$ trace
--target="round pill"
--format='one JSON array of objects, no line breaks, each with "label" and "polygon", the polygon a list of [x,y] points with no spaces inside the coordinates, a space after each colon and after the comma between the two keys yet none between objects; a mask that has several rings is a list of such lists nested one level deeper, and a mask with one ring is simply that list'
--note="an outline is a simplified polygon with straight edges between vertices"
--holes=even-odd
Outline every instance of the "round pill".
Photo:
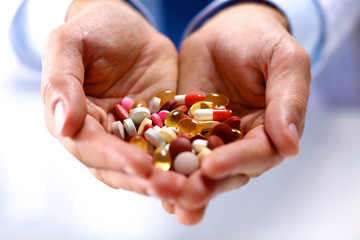
[{"label": "round pill", "polygon": [[151,114],[154,113],[158,112],[158,111],[160,107],[161,99],[156,97],[154,97],[150,102],[148,108]]},{"label": "round pill", "polygon": [[125,97],[121,100],[120,104],[121,104],[129,113],[132,106],[133,106],[134,102],[131,98],[127,97]]},{"label": "round pill", "polygon": [[159,115],[163,123],[164,123],[166,118],[169,113],[169,111],[165,110],[161,110],[163,111],[159,111],[158,115]]},{"label": "round pill", "polygon": [[129,118],[129,114],[127,110],[120,104],[115,104],[113,108],[115,114],[119,120],[123,122],[124,120]]},{"label": "round pill", "polygon": [[163,121],[162,121],[160,116],[156,113],[154,113],[151,115],[151,119],[154,125],[156,125],[160,127],[163,127]]},{"label": "round pill", "polygon": [[135,126],[131,118],[127,118],[129,119],[125,119],[123,123],[125,129],[127,134],[130,136],[137,134],[137,131]]},{"label": "round pill", "polygon": [[211,135],[216,135],[225,143],[229,143],[232,141],[233,133],[231,127],[227,124],[223,123],[219,123],[211,129],[210,134]]},{"label": "round pill", "polygon": [[217,147],[224,145],[224,143],[221,138],[216,135],[211,135],[208,139],[208,143],[207,147],[211,150],[215,149]]},{"label": "round pill", "polygon": [[148,109],[144,107],[139,107],[132,109],[129,115],[129,116],[133,121],[135,125],[139,125],[145,119],[143,118],[148,118],[150,119],[151,117],[149,109]]},{"label": "round pill", "polygon": [[145,125],[150,124],[150,125],[152,124],[152,120],[148,119],[149,118],[144,118],[144,119],[141,123],[138,129],[137,133],[141,135],[142,134],[145,132]]},{"label": "round pill", "polygon": [[231,117],[224,121],[226,122],[223,122],[227,124],[232,128],[234,128],[239,130],[240,128],[241,121],[240,117],[236,116],[233,116]]},{"label": "round pill", "polygon": [[208,142],[207,140],[197,139],[192,142],[192,147],[195,151],[196,152],[198,153],[199,152],[204,148],[206,148],[208,146]]},{"label": "round pill", "polygon": [[203,148],[199,153],[197,156],[200,163],[202,162],[205,157],[209,155],[212,151],[211,149],[210,151],[210,149],[206,147],[207,148]]},{"label": "round pill", "polygon": [[152,128],[149,128],[144,134],[145,139],[149,142],[154,146],[156,147],[165,146],[165,140],[159,135],[157,131]]},{"label": "round pill", "polygon": [[199,163],[198,159],[195,154],[194,154],[191,152],[182,152],[176,157],[173,163],[174,170],[185,175],[189,175],[191,173],[199,167]]},{"label": "round pill", "polygon": [[121,121],[117,121],[112,123],[112,127],[114,135],[115,135],[123,139],[125,138],[125,130],[123,124],[122,125]]},{"label": "round pill", "polygon": [[177,102],[176,101],[173,97],[172,99],[170,99],[161,106],[160,111],[165,110],[171,111],[173,109]]},{"label": "round pill", "polygon": [[192,150],[192,145],[191,143],[188,139],[184,138],[177,138],[177,139],[171,142],[169,149],[172,159],[175,159],[177,155],[181,153],[182,152],[188,151],[191,152]]}]

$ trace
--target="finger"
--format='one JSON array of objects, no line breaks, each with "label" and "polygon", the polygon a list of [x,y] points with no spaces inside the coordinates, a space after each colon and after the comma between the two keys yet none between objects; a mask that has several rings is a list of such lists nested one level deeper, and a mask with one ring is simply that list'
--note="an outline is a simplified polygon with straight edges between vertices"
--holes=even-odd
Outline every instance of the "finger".
[{"label": "finger", "polygon": [[265,128],[278,152],[285,157],[291,157],[297,155],[299,151],[298,143],[303,131],[311,81],[310,64],[310,60],[308,54],[300,46],[291,48],[287,45],[280,50],[281,54],[275,53],[271,61],[268,72],[268,79],[266,85],[266,99]]},{"label": "finger", "polygon": [[278,154],[267,136],[262,125],[259,125],[247,133],[243,139],[217,148],[202,161],[202,169],[205,175],[212,179],[219,179],[230,176],[240,174],[244,174],[253,177],[260,175],[276,162],[282,161],[283,157]]},{"label": "finger", "polygon": [[180,195],[186,180],[186,177],[183,175],[172,171],[168,171],[166,172],[160,169],[156,168],[155,167],[151,175],[150,180],[152,184],[152,188],[154,192],[151,192],[151,194],[160,198],[160,199],[169,200],[173,202],[177,200]]},{"label": "finger", "polygon": [[90,168],[98,168],[117,171],[132,175],[146,176],[151,172],[152,164],[148,156],[144,151],[137,147],[127,143],[121,140],[115,136],[106,132],[103,127],[97,120],[88,115],[87,116],[82,128],[77,134],[70,138],[60,138],[60,140],[68,151],[78,159],[86,166]]},{"label": "finger", "polygon": [[[81,36],[74,30],[71,31],[71,37],[67,32],[66,23],[63,26],[53,31],[50,35],[47,42],[42,63],[42,73],[41,90],[44,103],[48,113],[55,116],[54,118],[56,129],[48,129],[54,134],[55,130],[62,136],[71,136],[77,132],[83,124],[87,109],[86,106],[86,100],[83,88],[84,69],[81,48]],[[47,125],[49,124],[47,118]]]},{"label": "finger", "polygon": [[200,222],[203,218],[205,214],[206,207],[194,210],[190,210],[182,207],[180,205],[176,205],[175,208],[175,213],[177,220],[181,223],[185,225],[194,225]]},{"label": "finger", "polygon": [[116,189],[121,189],[135,192],[144,195],[148,195],[148,190],[150,187],[150,185],[147,179],[138,177],[130,176],[116,171],[108,170],[103,169],[89,168],[90,172],[99,180],[110,187]]},{"label": "finger", "polygon": [[221,179],[222,180],[213,180],[208,178],[201,173],[201,171],[197,171],[189,177],[188,181],[185,185],[180,198],[179,199],[179,203],[185,208],[190,210],[194,210],[204,208],[209,202],[213,198],[218,195],[232,190],[237,189],[247,184],[250,179],[247,175],[237,175]]},{"label": "finger", "polygon": [[162,206],[165,211],[170,214],[174,214],[175,212],[175,205],[169,201],[165,200],[162,200]]}]

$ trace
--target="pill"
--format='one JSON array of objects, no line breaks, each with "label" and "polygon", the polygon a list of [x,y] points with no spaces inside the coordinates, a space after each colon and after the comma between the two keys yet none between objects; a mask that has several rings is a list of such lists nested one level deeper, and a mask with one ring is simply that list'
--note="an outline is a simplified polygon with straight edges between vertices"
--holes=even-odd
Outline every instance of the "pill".
[{"label": "pill", "polygon": [[191,143],[192,142],[198,139],[206,140],[207,139],[206,136],[205,136],[202,134],[198,134],[190,138]]},{"label": "pill", "polygon": [[149,128],[144,134],[145,139],[149,142],[154,146],[156,147],[165,146],[165,141],[158,133],[155,129]]},{"label": "pill", "polygon": [[125,138],[125,130],[123,124],[122,125],[121,121],[116,121],[112,123],[112,127],[114,135],[119,137],[123,139]]},{"label": "pill", "polygon": [[130,111],[136,108],[142,107],[147,108],[148,106],[146,102],[142,100],[137,100],[139,101],[134,102],[133,106],[131,107]]},{"label": "pill", "polygon": [[143,132],[144,133],[150,128],[155,128],[150,124],[145,124]]},{"label": "pill", "polygon": [[144,118],[148,118],[150,119],[151,117],[149,109],[148,109],[144,107],[137,107],[130,111],[129,116],[133,121],[135,125],[140,125]]},{"label": "pill", "polygon": [[207,101],[200,101],[196,103],[191,106],[189,110],[189,114],[190,116],[194,116],[194,112],[199,109],[215,109],[216,107],[216,106],[213,102]]},{"label": "pill", "polygon": [[165,110],[166,110],[170,111],[174,109],[174,107],[176,104],[177,103],[175,99],[173,98],[171,99],[170,99],[166,102],[160,107],[160,111]]},{"label": "pill", "polygon": [[162,129],[157,132],[163,139],[164,139],[166,143],[170,143],[176,139],[177,137],[177,136],[172,130]]},{"label": "pill", "polygon": [[219,123],[221,122],[215,121],[199,121],[200,132],[201,131],[210,131],[213,127]]},{"label": "pill", "polygon": [[120,104],[115,104],[113,108],[115,114],[120,121],[123,122],[124,120],[129,118],[129,114],[127,110]]},{"label": "pill", "polygon": [[190,140],[191,136],[189,134],[182,132],[181,131],[178,135],[178,138],[185,138],[189,140]]},{"label": "pill", "polygon": [[181,119],[178,124],[178,128],[177,128],[179,132],[183,132],[187,133],[191,136],[194,136],[200,132],[200,127],[199,123],[195,119],[189,118],[183,118],[185,119]]},{"label": "pill", "polygon": [[131,118],[127,118],[129,119],[125,119],[123,123],[125,130],[128,135],[129,136],[136,135],[137,133],[137,131],[135,125],[132,120]]},{"label": "pill", "polygon": [[215,149],[217,147],[224,145],[224,143],[221,138],[216,135],[212,135],[208,138],[208,142],[207,147],[211,150]]},{"label": "pill", "polygon": [[192,150],[192,145],[190,141],[188,139],[184,138],[177,138],[177,139],[171,142],[169,149],[170,154],[173,160],[174,159],[175,159],[177,155],[181,153],[186,151],[191,152]]},{"label": "pill", "polygon": [[212,151],[211,149],[210,151],[210,149],[206,147],[207,148],[203,148],[199,153],[197,156],[198,159],[200,163],[202,162],[205,157],[209,155]]},{"label": "pill", "polygon": [[188,111],[189,109],[186,105],[183,105],[176,107],[175,110],[181,110],[185,115]]},{"label": "pill", "polygon": [[156,125],[160,127],[163,127],[163,122],[160,116],[158,115],[160,114],[154,113],[151,115],[151,119],[154,125]]},{"label": "pill", "polygon": [[199,163],[198,159],[194,153],[185,151],[187,152],[185,152],[180,153],[174,160],[173,163],[173,167],[176,172],[181,173],[185,175],[189,175],[191,173],[199,167]]},{"label": "pill", "polygon": [[157,113],[160,107],[161,99],[156,97],[154,97],[150,102],[148,108],[151,114],[153,113]]},{"label": "pill", "polygon": [[154,165],[164,171],[168,171],[171,167],[172,163],[172,160],[169,152],[166,148],[162,147],[157,147],[154,152],[153,156],[154,160]]},{"label": "pill", "polygon": [[197,102],[202,101],[204,100],[204,96],[201,94],[188,94],[184,95],[177,95],[176,94],[175,99],[178,105],[184,105],[191,106]]},{"label": "pill", "polygon": [[160,126],[155,125],[154,127],[153,125],[153,129],[157,132],[161,130],[163,128],[158,127]]},{"label": "pill", "polygon": [[199,153],[202,149],[207,147],[208,143],[208,141],[206,140],[201,139],[197,139],[193,141],[192,144],[192,148],[196,151],[194,152]]},{"label": "pill", "polygon": [[236,141],[242,139],[243,137],[243,135],[241,131],[235,128],[232,128],[233,135],[232,140],[232,141]]},{"label": "pill", "polygon": [[228,107],[229,101],[228,97],[223,94],[219,93],[209,93],[204,96],[204,100],[212,102],[218,106],[218,107],[222,106],[226,107],[227,105]]},{"label": "pill", "polygon": [[145,151],[146,153],[147,151],[147,142],[143,136],[139,135],[135,135],[131,137],[129,143],[139,147]]},{"label": "pill", "polygon": [[163,111],[159,111],[158,115],[159,115],[163,123],[164,123],[166,118],[169,113],[169,111],[165,110],[161,110]]},{"label": "pill", "polygon": [[152,120],[148,119],[149,118],[144,118],[144,119],[141,123],[138,129],[137,133],[141,135],[142,134],[145,132],[145,125],[149,124],[150,125],[152,124]]},{"label": "pill", "polygon": [[121,104],[129,113],[132,106],[133,106],[134,102],[131,98],[127,97],[125,97],[121,100],[120,104]]},{"label": "pill", "polygon": [[224,143],[228,143],[232,141],[233,135],[233,133],[231,127],[227,124],[223,123],[219,123],[211,129],[210,134],[211,135],[215,135],[219,137]]},{"label": "pill", "polygon": [[166,116],[165,121],[165,125],[168,127],[173,127],[177,128],[179,121],[184,118],[184,113],[180,110],[173,110]]},{"label": "pill", "polygon": [[161,106],[166,102],[171,99],[175,97],[176,93],[174,90],[167,89],[169,90],[164,90],[158,93],[157,93],[155,97],[156,97],[161,99],[160,107]]},{"label": "pill", "polygon": [[194,112],[194,116],[196,120],[203,121],[223,121],[231,117],[231,112],[227,109],[199,109]]},{"label": "pill", "polygon": [[224,121],[224,123],[228,124],[231,128],[234,128],[239,130],[240,128],[241,121],[240,117],[236,116],[233,116]]}]

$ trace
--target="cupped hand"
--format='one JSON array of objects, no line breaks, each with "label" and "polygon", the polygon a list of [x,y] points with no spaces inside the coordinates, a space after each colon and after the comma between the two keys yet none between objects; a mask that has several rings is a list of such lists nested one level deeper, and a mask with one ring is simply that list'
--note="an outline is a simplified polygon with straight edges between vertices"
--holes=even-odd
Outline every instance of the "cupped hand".
[{"label": "cupped hand", "polygon": [[[150,194],[155,191],[162,196],[173,197],[181,186],[184,179],[179,175],[162,172],[154,167],[146,153],[114,136],[111,132],[111,124],[116,120],[112,112],[113,106],[126,96],[139,100],[149,101],[158,92],[165,89],[176,89],[177,75],[177,52],[170,40],[156,31],[142,16],[123,1],[113,0],[83,1],[79,0],[73,2],[69,10],[66,22],[51,33],[48,39],[43,59],[43,68],[41,89],[45,107],[45,118],[48,129],[63,144],[67,150],[89,168],[94,175],[109,186],[116,188],[121,188],[145,194]],[[167,179],[164,184],[163,178]]]},{"label": "cupped hand", "polygon": [[294,157],[299,151],[298,143],[303,131],[311,78],[309,56],[301,46],[292,38],[287,29],[287,22],[284,16],[277,10],[267,5],[244,3],[227,8],[210,19],[198,30],[186,38],[180,50],[180,61],[178,90],[180,93],[197,92],[203,93],[214,92],[222,93],[228,96],[231,102],[229,107],[235,115],[240,116],[242,120],[242,125],[245,135],[243,139],[218,148],[203,160],[201,168],[195,172],[187,179],[181,196],[176,203],[163,201],[164,209],[171,213],[175,213],[179,221],[185,224],[194,224],[200,221],[207,205],[212,198],[221,193],[238,188],[246,184],[250,178],[259,176],[282,162],[285,157]]}]

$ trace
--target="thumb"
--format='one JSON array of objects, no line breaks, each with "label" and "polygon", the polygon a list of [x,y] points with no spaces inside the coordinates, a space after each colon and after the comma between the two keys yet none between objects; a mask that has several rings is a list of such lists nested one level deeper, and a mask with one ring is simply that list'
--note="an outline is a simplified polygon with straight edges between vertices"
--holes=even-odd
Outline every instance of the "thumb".
[{"label": "thumb", "polygon": [[52,32],[49,36],[45,49],[42,62],[42,69],[41,91],[45,107],[45,118],[47,127],[52,134],[66,137],[74,135],[80,129],[84,122],[87,111],[86,98],[83,88],[84,74],[84,68],[81,50],[81,36],[78,36],[72,32],[70,37],[63,25]]},{"label": "thumb", "polygon": [[298,51],[293,51],[289,54],[285,55],[283,61],[278,61],[274,58],[269,70],[268,80],[266,84],[266,101],[265,124],[265,129],[273,143],[279,154],[285,157],[292,157],[298,154],[299,150],[299,141],[303,131],[304,126],[310,87],[311,78],[310,65],[310,60],[307,53],[299,47]]}]

